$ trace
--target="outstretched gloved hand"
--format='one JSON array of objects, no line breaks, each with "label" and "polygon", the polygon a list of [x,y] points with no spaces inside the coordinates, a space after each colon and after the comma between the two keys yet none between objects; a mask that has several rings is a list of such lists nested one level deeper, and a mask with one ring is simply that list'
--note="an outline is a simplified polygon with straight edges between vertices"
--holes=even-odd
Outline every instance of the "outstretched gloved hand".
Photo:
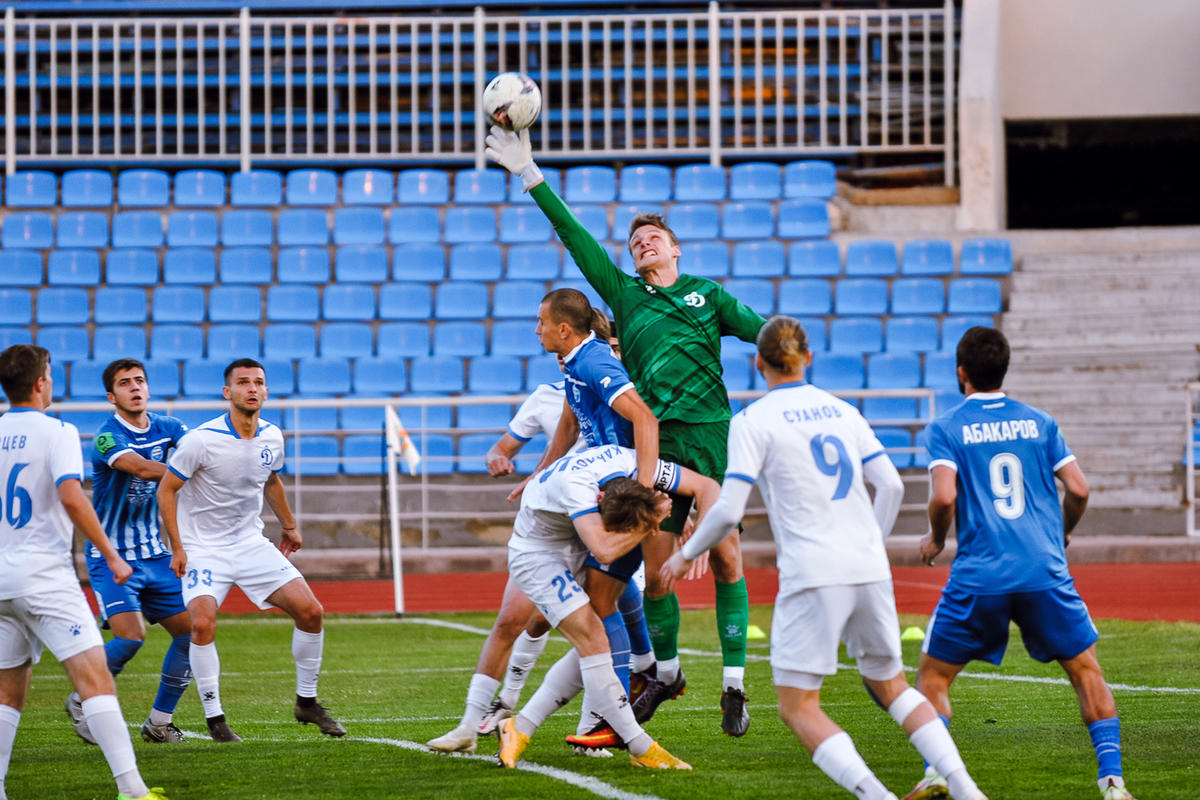
[{"label": "outstretched gloved hand", "polygon": [[525,192],[544,180],[542,173],[533,160],[528,129],[517,132],[506,130],[497,126],[492,126],[486,140],[486,154],[489,159],[508,170],[511,174],[521,177]]}]

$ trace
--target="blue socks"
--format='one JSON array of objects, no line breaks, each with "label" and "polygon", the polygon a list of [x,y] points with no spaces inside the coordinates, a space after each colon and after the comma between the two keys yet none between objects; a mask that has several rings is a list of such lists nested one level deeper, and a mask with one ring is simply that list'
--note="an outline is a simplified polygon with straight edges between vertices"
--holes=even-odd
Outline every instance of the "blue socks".
[{"label": "blue socks", "polygon": [[615,612],[602,619],[602,621],[609,640],[612,653],[613,666],[627,696],[630,690],[630,638],[625,625],[625,620],[620,612]]},{"label": "blue socks", "polygon": [[617,607],[623,618],[627,631],[632,653],[639,655],[651,652],[652,647],[649,633],[643,610],[642,593],[634,582],[630,580],[618,601]]},{"label": "blue socks", "polygon": [[1091,738],[1098,762],[1098,778],[1113,776],[1122,776],[1120,733],[1119,717],[1113,717],[1099,720],[1088,725],[1088,731]]},{"label": "blue socks", "polygon": [[115,637],[105,643],[104,647],[106,652],[107,666],[110,673],[115,676],[121,672],[128,661],[133,658],[142,646],[144,642],[119,637]]},{"label": "blue socks", "polygon": [[154,709],[167,714],[173,714],[183,693],[191,682],[189,656],[190,634],[175,636],[163,659],[160,686],[153,705]]}]

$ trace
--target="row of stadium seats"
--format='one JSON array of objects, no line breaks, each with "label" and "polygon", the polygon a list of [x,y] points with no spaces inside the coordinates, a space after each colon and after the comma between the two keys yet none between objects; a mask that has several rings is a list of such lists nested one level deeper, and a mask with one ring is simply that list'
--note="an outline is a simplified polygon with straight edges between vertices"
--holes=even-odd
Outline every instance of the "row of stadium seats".
[{"label": "row of stadium seats", "polygon": [[[300,283],[413,281],[529,279],[552,280],[561,276],[564,268],[562,246],[548,243],[513,244],[505,250],[496,244],[464,243],[448,247],[430,242],[394,246],[390,257],[384,245],[343,245],[331,254],[328,247],[304,246],[280,248],[274,255],[266,247],[171,247],[164,251],[160,276],[158,252],[143,248],[118,248],[106,252],[104,283],[152,286],[160,282],[187,284],[241,283]],[[951,242],[939,239],[919,239],[904,243],[902,258],[891,240],[860,240],[846,244],[844,264],[838,244],[830,240],[783,242],[702,240],[683,242],[680,271],[703,277],[780,277],[895,276],[1004,275],[1012,271],[1011,245],[1005,239],[979,238],[964,240],[957,266]],[[56,285],[93,286],[101,284],[101,252],[95,249],[50,250],[45,267],[40,251],[24,249],[0,250],[0,286]],[[610,257],[626,272],[633,272],[631,257],[626,247],[607,242]],[[578,270],[568,261],[565,269],[579,278]]]},{"label": "row of stadium seats", "polygon": [[[396,173],[378,169],[356,169],[344,173],[308,168],[281,173],[265,169],[226,174],[213,170],[183,170],[173,176],[157,169],[131,169],[120,172],[116,181],[116,204],[125,207],[186,207],[311,205],[315,206],[421,204],[495,204],[523,199],[521,180],[510,181],[507,172],[495,169],[457,171],[413,169]],[[830,198],[835,192],[834,166],[827,161],[797,161],[785,165],[763,162],[737,164],[728,169],[700,163],[673,168],[651,164],[622,167],[592,166],[542,170],[549,180],[570,203],[659,202],[670,200],[751,200],[807,197]],[[74,169],[63,174],[61,184],[53,172],[34,170],[13,173],[5,182],[4,203],[11,208],[112,206],[114,199],[114,181],[110,171]]]}]

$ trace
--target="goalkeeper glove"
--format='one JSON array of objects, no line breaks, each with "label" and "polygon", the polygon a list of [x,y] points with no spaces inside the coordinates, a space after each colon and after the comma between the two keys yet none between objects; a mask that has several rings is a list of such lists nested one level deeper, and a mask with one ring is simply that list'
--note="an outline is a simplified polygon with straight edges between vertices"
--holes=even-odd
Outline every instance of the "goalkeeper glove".
[{"label": "goalkeeper glove", "polygon": [[541,169],[533,162],[528,128],[517,132],[505,130],[497,126],[492,126],[486,140],[486,155],[493,161],[506,169],[512,174],[521,177],[525,192],[544,180]]}]

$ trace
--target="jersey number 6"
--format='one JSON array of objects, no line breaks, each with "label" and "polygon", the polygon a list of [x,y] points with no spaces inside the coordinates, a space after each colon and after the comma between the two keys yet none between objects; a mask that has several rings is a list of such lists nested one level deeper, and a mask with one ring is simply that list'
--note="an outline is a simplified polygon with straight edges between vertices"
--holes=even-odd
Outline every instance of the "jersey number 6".
[{"label": "jersey number 6", "polygon": [[31,520],[33,512],[31,497],[27,490],[17,485],[17,480],[21,471],[28,466],[28,463],[14,463],[8,477],[4,502],[7,512],[5,519],[13,529],[19,529],[23,527]]}]

